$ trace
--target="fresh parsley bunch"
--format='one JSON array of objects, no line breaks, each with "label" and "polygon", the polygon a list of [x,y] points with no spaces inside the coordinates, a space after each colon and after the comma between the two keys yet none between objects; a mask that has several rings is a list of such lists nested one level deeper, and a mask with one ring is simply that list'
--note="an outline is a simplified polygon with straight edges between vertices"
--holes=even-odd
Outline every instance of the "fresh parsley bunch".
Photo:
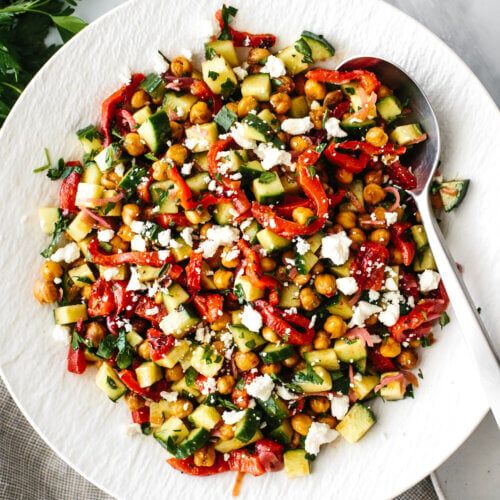
[{"label": "fresh parsley bunch", "polygon": [[61,45],[57,44],[46,45],[46,39],[51,29],[56,28],[60,35],[63,42],[67,41],[75,34],[85,27],[86,23],[72,14],[78,0],[0,0],[0,125],[3,123],[10,110],[25,87],[34,75]]}]

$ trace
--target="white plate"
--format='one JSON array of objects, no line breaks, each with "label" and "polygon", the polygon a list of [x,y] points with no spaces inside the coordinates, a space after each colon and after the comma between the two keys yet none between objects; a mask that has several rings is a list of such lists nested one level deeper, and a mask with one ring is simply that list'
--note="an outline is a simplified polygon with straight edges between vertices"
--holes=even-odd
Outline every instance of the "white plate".
[{"label": "white plate", "polygon": [[[39,73],[19,101],[0,134],[0,189],[3,206],[0,273],[3,333],[0,337],[0,363],[3,375],[15,399],[40,434],[68,463],[105,491],[119,498],[193,498],[218,499],[228,496],[234,479],[231,473],[214,478],[194,479],[174,472],[164,463],[165,453],[150,437],[126,437],[122,430],[130,418],[124,404],[112,405],[93,383],[93,369],[80,378],[65,371],[65,349],[51,340],[52,319],[49,308],[39,308],[32,298],[32,284],[42,259],[37,254],[47,241],[38,231],[37,206],[55,202],[56,188],[42,175],[31,175],[31,169],[43,163],[43,147],[49,147],[53,157],[77,158],[81,153],[73,131],[98,119],[101,100],[120,85],[120,76],[130,70],[152,70],[157,48],[172,57],[185,47],[200,57],[203,43],[199,35],[217,6],[211,0],[134,0],[98,20],[61,50]],[[420,25],[387,4],[368,0],[263,1],[232,1],[241,7],[236,25],[253,32],[271,31],[279,35],[279,47],[293,41],[303,28],[322,33],[338,47],[332,66],[348,55],[370,53],[394,60],[413,74],[426,90],[441,122],[443,145],[443,171],[449,176],[460,174],[473,179],[466,203],[450,217],[449,241],[457,260],[464,265],[466,279],[492,333],[500,322],[500,312],[494,292],[499,283],[497,202],[498,198],[499,119],[497,109],[484,89],[456,55]],[[290,481],[281,473],[245,479],[242,498],[297,498],[322,494],[332,498],[387,498],[404,491],[442,463],[469,435],[488,409],[454,318],[439,337],[439,343],[426,351],[421,367],[425,376],[414,400],[376,405],[379,422],[361,443],[352,446],[339,440],[316,459],[311,477]]]}]

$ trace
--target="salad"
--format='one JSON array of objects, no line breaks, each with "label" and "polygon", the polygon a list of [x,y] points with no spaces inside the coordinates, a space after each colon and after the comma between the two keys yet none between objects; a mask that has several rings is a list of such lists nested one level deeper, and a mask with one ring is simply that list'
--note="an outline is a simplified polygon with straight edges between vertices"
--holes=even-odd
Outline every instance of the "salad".
[{"label": "salad", "polygon": [[[321,447],[340,437],[353,444],[361,439],[377,421],[370,405],[375,398],[394,401],[413,396],[419,380],[414,371],[423,347],[433,344],[433,323],[446,324],[448,300],[412,198],[405,191],[416,186],[416,178],[407,164],[410,151],[427,138],[423,129],[412,120],[411,105],[367,70],[338,71],[313,67],[334,55],[334,47],[320,35],[305,31],[292,45],[274,53],[275,35],[239,32],[230,25],[237,9],[225,6],[215,14],[221,31],[205,44],[205,59],[198,70],[187,54],[165,61],[162,73],[131,75],[130,80],[102,102],[101,123],[77,131],[84,152],[79,160],[50,162],[42,168],[51,180],[60,181],[58,206],[39,208],[42,231],[52,235],[34,292],[39,303],[56,304],[54,338],[67,342],[67,370],[78,375],[95,368],[95,384],[114,402],[123,397],[133,420],[126,430],[151,435],[169,452],[168,464],[184,473],[203,476],[229,471],[259,475],[284,468],[290,478],[307,475]],[[461,203],[469,181],[436,179],[432,192],[433,205],[449,211]]]}]

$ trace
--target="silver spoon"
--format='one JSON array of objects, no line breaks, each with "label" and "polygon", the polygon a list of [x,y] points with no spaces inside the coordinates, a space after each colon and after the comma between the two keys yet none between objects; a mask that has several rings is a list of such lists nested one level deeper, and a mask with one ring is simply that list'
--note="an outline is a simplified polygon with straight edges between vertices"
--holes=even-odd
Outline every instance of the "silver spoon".
[{"label": "silver spoon", "polygon": [[368,69],[374,72],[384,84],[391,88],[403,91],[411,99],[412,121],[420,123],[428,136],[427,140],[415,146],[415,154],[412,158],[412,169],[417,178],[417,187],[409,192],[414,199],[425,227],[429,243],[464,336],[475,361],[485,394],[498,426],[500,427],[500,366],[491,341],[452,256],[435,218],[430,204],[429,189],[438,164],[440,152],[440,134],[437,119],[427,98],[419,86],[398,66],[381,58],[364,56],[347,59],[339,65],[338,70]]}]

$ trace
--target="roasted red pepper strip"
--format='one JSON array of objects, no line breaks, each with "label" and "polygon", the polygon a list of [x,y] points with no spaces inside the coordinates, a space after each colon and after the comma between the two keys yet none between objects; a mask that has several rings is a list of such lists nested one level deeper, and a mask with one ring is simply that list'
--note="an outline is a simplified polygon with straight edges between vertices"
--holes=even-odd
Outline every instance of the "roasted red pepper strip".
[{"label": "roasted red pepper strip", "polygon": [[192,251],[189,262],[185,269],[186,270],[187,284],[187,288],[191,295],[195,295],[200,291],[201,287],[201,278],[202,266],[203,258],[202,253]]},{"label": "roasted red pepper strip", "polygon": [[[297,345],[302,345],[310,343],[313,340],[315,333],[314,329],[309,327],[310,321],[309,319],[298,314],[288,314],[276,307],[263,300],[257,300],[254,304],[256,309],[261,313],[264,324],[276,332],[279,336],[284,338],[287,343]],[[303,333],[290,324],[291,322],[304,329]]]},{"label": "roasted red pepper strip", "polygon": [[147,332],[147,338],[149,342],[150,346],[150,350],[151,356],[152,361],[157,361],[163,358],[174,347],[175,343],[175,339],[172,335],[168,335],[164,334],[161,330],[154,328],[150,328]]},{"label": "roasted red pepper strip", "polygon": [[360,173],[367,167],[370,157],[366,153],[362,152],[358,159],[350,155],[337,151],[337,143],[330,143],[326,148],[324,152],[325,156],[329,162],[338,167],[353,173]]},{"label": "roasted red pepper strip", "polygon": [[[113,293],[115,306],[115,314],[119,314],[124,311],[127,313],[133,309],[134,305],[134,301],[136,296],[135,292],[131,291],[127,291],[128,282],[124,280],[114,281],[110,282]],[[129,311],[126,310],[130,307]]]},{"label": "roasted red pepper strip", "polygon": [[193,455],[185,459],[179,459],[173,458],[167,459],[167,463],[175,469],[187,474],[195,476],[207,476],[225,472],[229,470],[228,462],[226,462],[221,454],[217,453],[215,463],[211,466],[206,467],[202,466],[195,466]]},{"label": "roasted red pepper strip", "polygon": [[212,112],[214,115],[217,114],[222,107],[222,101],[220,97],[212,92],[212,91],[208,86],[203,80],[193,80],[193,81],[190,87],[190,93],[203,101],[211,103],[212,107]]},{"label": "roasted red pepper strip", "polygon": [[167,168],[167,175],[169,179],[177,185],[178,189],[178,194],[182,207],[186,210],[192,210],[196,205],[193,199],[193,196],[191,190],[184,179],[180,174],[175,165],[169,164]]},{"label": "roasted red pepper strip", "polygon": [[89,243],[88,249],[92,258],[92,262],[98,265],[109,266],[113,267],[123,264],[148,265],[154,267],[161,267],[167,263],[173,262],[173,258],[170,254],[165,258],[160,258],[160,253],[156,251],[144,252],[140,252],[136,251],[109,255],[102,253],[99,246],[99,242],[97,238],[93,238]]},{"label": "roasted red pepper strip", "polygon": [[152,298],[145,296],[141,296],[137,302],[135,307],[134,314],[149,321],[154,325],[158,325],[161,321],[167,314],[166,307],[162,304],[156,304]]},{"label": "roasted red pepper strip", "polygon": [[413,189],[417,187],[417,180],[415,176],[408,168],[403,166],[399,161],[395,161],[385,166],[385,171],[393,183],[404,189],[409,190]]},{"label": "roasted red pepper strip", "polygon": [[207,322],[212,323],[218,320],[223,312],[224,301],[224,297],[222,295],[215,293],[209,293],[207,294],[196,295],[194,298],[194,304],[197,310],[204,320],[209,321]]},{"label": "roasted red pepper strip", "polygon": [[385,272],[385,267],[389,258],[389,253],[386,247],[378,243],[372,242],[364,242],[361,246],[359,251],[351,265],[351,274],[355,279],[360,290],[380,290],[384,282]]},{"label": "roasted red pepper strip", "polygon": [[140,83],[144,80],[145,76],[142,73],[132,74],[130,83],[123,86],[103,101],[101,113],[101,129],[104,136],[104,146],[108,146],[112,142],[111,135],[111,126],[116,113],[117,107],[128,102]]},{"label": "roasted red pepper strip", "polygon": [[235,471],[252,474],[254,476],[260,476],[266,472],[256,453],[251,455],[248,450],[244,449],[235,450],[230,452],[230,456],[228,461],[229,469]]},{"label": "roasted red pepper strip", "polygon": [[191,224],[184,214],[160,214],[155,216],[155,222],[163,228],[168,229],[173,226],[182,227],[189,227]]},{"label": "roasted red pepper strip", "polygon": [[324,83],[332,83],[338,85],[346,84],[352,81],[359,81],[359,82],[369,96],[372,92],[376,92],[380,88],[380,83],[375,74],[369,71],[365,70],[339,71],[323,69],[314,69],[307,72],[305,76],[308,79]]},{"label": "roasted red pepper strip", "polygon": [[88,301],[88,313],[90,317],[103,316],[108,316],[115,310],[115,298],[112,287],[110,282],[109,282],[101,278],[92,284],[90,295]]},{"label": "roasted red pepper strip", "polygon": [[80,374],[84,373],[87,365],[87,362],[85,356],[85,347],[81,345],[74,351],[70,344],[67,357],[67,370],[72,373]]},{"label": "roasted red pepper strip", "polygon": [[342,120],[343,116],[349,112],[351,104],[349,100],[346,100],[341,102],[333,109],[332,114],[333,116],[339,120]]},{"label": "roasted red pepper strip", "polygon": [[406,297],[413,297],[416,302],[420,295],[418,282],[416,277],[411,273],[400,270],[399,288]]},{"label": "roasted red pepper strip", "polygon": [[223,19],[221,10],[217,10],[215,15],[221,29],[226,28],[229,33],[234,45],[238,47],[269,48],[274,46],[276,42],[276,37],[271,34],[253,34],[236,30],[228,25],[226,27]]},{"label": "roasted red pepper strip", "polygon": [[394,245],[396,249],[400,251],[402,256],[402,261],[404,265],[409,266],[413,260],[416,250],[415,242],[405,237],[405,233],[412,225],[408,222],[398,222],[393,224],[390,228],[391,240]]},{"label": "roasted red pepper strip", "polygon": [[374,146],[366,141],[343,141],[345,142],[336,143],[335,145],[337,149],[351,150],[356,151],[361,151],[371,156],[384,154],[399,155],[406,153],[406,148],[402,146],[398,147],[393,144],[389,144],[385,146],[381,147]]},{"label": "roasted red pepper strip", "polygon": [[259,256],[255,250],[254,251],[245,240],[242,239],[238,241],[237,245],[244,257],[243,267],[246,275],[250,280],[254,286],[263,289],[269,288],[274,289],[280,286],[279,281],[272,277],[264,275],[261,269]]},{"label": "roasted red pepper strip", "polygon": [[[59,205],[62,210],[67,211],[73,213],[77,211],[75,203],[78,188],[81,178],[81,174],[76,171],[72,171],[62,182],[59,189]],[[67,165],[72,166],[80,165],[80,162],[68,162]]]},{"label": "roasted red pepper strip", "polygon": [[380,347],[376,346],[368,351],[368,358],[370,366],[377,372],[380,373],[389,372],[395,370],[396,366],[391,358],[387,358],[380,353]]},{"label": "roasted red pepper strip", "polygon": [[279,216],[286,217],[292,217],[293,211],[297,208],[302,207],[306,207],[312,209],[314,206],[311,200],[307,199],[294,197],[290,198],[285,197],[283,204],[275,207],[275,211]]},{"label": "roasted red pepper strip", "polygon": [[150,397],[150,393],[149,388],[141,388],[133,371],[128,369],[123,369],[118,374],[123,383],[126,385],[128,389],[135,393],[148,398]]},{"label": "roasted red pepper strip", "polygon": [[150,415],[150,410],[148,406],[144,406],[140,408],[131,412],[132,419],[134,423],[140,424],[149,423]]}]

